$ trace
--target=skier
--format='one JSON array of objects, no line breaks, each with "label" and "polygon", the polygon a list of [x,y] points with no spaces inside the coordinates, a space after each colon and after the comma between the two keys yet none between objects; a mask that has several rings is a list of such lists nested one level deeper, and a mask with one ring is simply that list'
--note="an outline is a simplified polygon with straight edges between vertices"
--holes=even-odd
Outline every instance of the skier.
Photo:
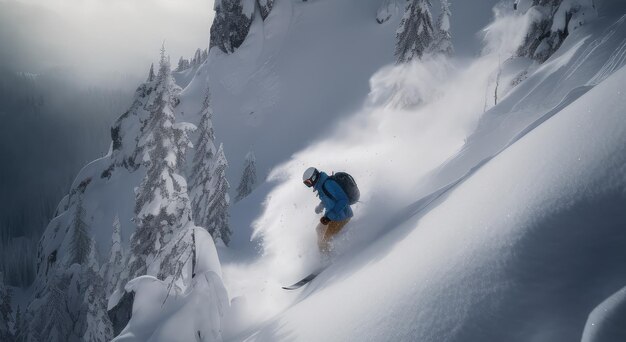
[{"label": "skier", "polygon": [[[318,246],[322,255],[326,257],[330,256],[331,249],[330,242],[333,237],[340,232],[343,227],[349,222],[353,215],[350,205],[352,201],[350,197],[352,191],[347,192],[337,180],[323,172],[318,171],[315,167],[310,167],[303,173],[303,181],[306,186],[313,189],[317,194],[321,202],[315,209],[315,213],[319,214],[326,209],[316,229],[318,237]],[[353,178],[342,172],[350,178],[355,185]],[[356,189],[356,184],[353,188]]]}]

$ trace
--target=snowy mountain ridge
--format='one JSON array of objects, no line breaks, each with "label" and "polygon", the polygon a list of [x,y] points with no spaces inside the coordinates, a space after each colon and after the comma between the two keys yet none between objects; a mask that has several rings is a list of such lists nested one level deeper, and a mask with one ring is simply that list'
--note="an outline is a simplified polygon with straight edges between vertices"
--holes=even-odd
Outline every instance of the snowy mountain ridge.
[{"label": "snowy mountain ridge", "polygon": [[[192,147],[188,134],[197,128],[191,123],[177,122],[175,111],[182,89],[175,85],[167,58],[163,52],[157,74],[151,67],[147,81],[137,89],[135,100],[131,108],[116,121],[111,130],[112,144],[108,154],[84,167],[77,177],[70,192],[59,205],[56,216],[50,223],[41,240],[38,254],[37,277],[33,289],[33,297],[26,312],[27,323],[21,338],[29,341],[46,339],[70,341],[79,340],[109,340],[122,331],[132,311],[132,289],[139,288],[145,283],[157,282],[167,289],[167,296],[162,305],[166,304],[169,297],[178,297],[178,293],[193,293],[192,286],[222,288],[220,277],[221,272],[212,238],[206,238],[207,231],[194,226],[186,178],[182,176],[187,148]],[[212,305],[224,297],[202,296],[211,302],[207,310],[219,310]],[[214,192],[211,197],[218,200],[227,193]],[[143,280],[130,284],[129,280],[145,274]],[[224,176],[215,171],[216,180]],[[197,276],[205,281],[190,281]],[[209,329],[208,335],[216,335]]]}]

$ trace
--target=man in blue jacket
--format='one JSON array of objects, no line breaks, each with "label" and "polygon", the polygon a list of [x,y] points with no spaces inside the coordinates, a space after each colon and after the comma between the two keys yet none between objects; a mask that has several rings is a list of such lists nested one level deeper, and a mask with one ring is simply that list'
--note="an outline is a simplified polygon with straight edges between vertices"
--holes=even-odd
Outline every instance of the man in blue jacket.
[{"label": "man in blue jacket", "polygon": [[320,251],[323,255],[329,255],[330,251],[330,240],[349,222],[353,215],[349,202],[348,196],[337,182],[336,182],[324,172],[320,172],[315,167],[310,167],[303,173],[303,181],[306,186],[313,189],[317,194],[321,202],[314,211],[319,214],[324,210],[326,210],[317,228],[318,240],[318,244]]}]

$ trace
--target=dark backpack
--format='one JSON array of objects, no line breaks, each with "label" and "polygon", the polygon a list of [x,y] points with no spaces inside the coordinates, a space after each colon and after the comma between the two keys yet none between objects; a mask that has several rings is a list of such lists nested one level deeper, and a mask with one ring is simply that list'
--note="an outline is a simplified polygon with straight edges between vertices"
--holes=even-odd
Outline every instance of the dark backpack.
[{"label": "dark backpack", "polygon": [[[356,183],[354,179],[350,174],[343,172],[337,172],[327,178],[336,182],[340,186],[347,196],[350,206],[358,202],[360,197],[360,192]],[[323,185],[324,192],[330,197],[333,197],[326,189]]]}]

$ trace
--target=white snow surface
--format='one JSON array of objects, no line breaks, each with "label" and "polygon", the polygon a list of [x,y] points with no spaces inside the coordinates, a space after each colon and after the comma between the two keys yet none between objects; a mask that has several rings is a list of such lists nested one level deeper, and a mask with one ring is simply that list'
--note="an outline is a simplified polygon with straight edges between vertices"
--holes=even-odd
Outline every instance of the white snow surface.
[{"label": "white snow surface", "polygon": [[[334,127],[272,171],[267,182],[232,209],[233,227],[241,233],[251,219],[262,256],[242,255],[243,242],[236,243],[235,249],[220,249],[225,281],[235,312],[224,335],[227,340],[266,341],[344,341],[348,340],[441,341],[573,341],[581,338],[587,317],[597,304],[625,285],[626,277],[619,271],[626,258],[623,208],[626,203],[626,125],[623,114],[626,79],[622,47],[626,37],[625,8],[605,0],[598,9],[604,15],[577,28],[549,60],[540,66],[524,59],[509,59],[523,36],[524,17],[503,14],[487,29],[485,54],[471,61],[431,59],[404,66],[386,66],[371,75],[369,95],[362,108],[325,127]],[[355,217],[335,241],[337,255],[334,264],[308,286],[296,292],[282,292],[279,287],[296,281],[319,265],[314,229],[318,218],[312,211],[318,201],[300,182],[301,171],[312,164],[326,171],[347,171],[354,175],[362,192],[362,202],[354,207]],[[498,105],[492,104],[495,78],[499,63],[506,63],[498,94]],[[619,8],[607,16],[604,5]],[[523,75],[519,84],[509,84],[518,76]],[[258,161],[267,154],[257,153]]]},{"label": "white snow surface", "polygon": [[164,282],[152,276],[142,276],[129,281],[125,287],[126,292],[135,292],[131,320],[125,328],[113,341],[181,341],[206,340],[211,341],[222,340],[222,319],[229,310],[228,296],[222,281],[222,273],[213,239],[207,231],[201,228],[193,228],[195,233],[195,240],[197,248],[195,274],[190,285],[182,288],[171,282]]},{"label": "white snow surface", "polygon": [[[570,341],[581,336],[585,311],[599,294],[625,280],[619,269],[626,255],[615,241],[626,242],[626,233],[620,231],[625,219],[622,208],[626,202],[626,159],[623,149],[626,142],[626,129],[622,109],[626,104],[624,97],[614,96],[626,90],[626,69],[618,73],[524,137],[482,167],[443,198],[428,206],[361,251],[337,262],[304,291],[298,303],[269,323],[249,340],[315,340],[334,341],[357,340],[455,341],[488,340],[526,341],[533,337],[542,341]],[[587,259],[595,252],[593,265],[587,265]],[[354,229],[364,229],[360,220]]]},{"label": "white snow surface", "polygon": [[150,276],[142,276],[134,279],[127,284],[126,289],[136,293],[133,305],[132,317],[128,325],[113,341],[121,342],[140,341],[213,341],[222,340],[220,326],[224,312],[228,307],[228,298],[220,277],[213,272],[209,271],[197,275],[193,278],[192,283],[186,292],[182,292],[177,289],[168,290],[168,284]]}]

